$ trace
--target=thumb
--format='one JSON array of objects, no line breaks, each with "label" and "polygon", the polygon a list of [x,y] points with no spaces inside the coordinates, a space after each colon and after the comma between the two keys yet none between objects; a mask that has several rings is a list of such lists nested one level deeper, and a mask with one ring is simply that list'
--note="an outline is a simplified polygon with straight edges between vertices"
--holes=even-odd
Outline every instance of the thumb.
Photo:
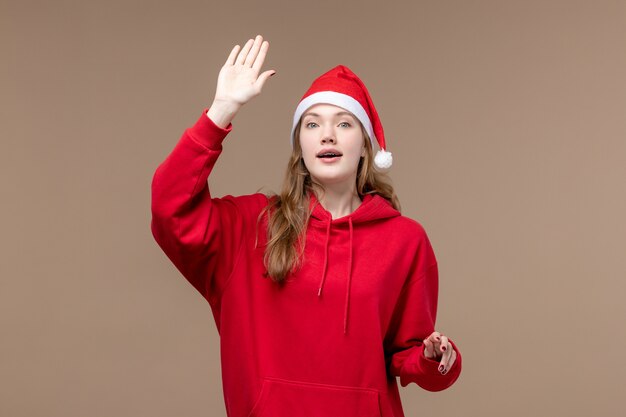
[{"label": "thumb", "polygon": [[261,90],[268,78],[276,73],[277,72],[273,70],[269,70],[264,72],[260,75],[255,83],[257,87]]}]

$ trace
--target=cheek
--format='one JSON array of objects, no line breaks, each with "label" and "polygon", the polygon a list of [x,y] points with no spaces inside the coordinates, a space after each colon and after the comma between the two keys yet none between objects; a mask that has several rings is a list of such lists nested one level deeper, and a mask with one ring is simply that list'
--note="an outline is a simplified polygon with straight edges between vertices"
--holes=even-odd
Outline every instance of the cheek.
[{"label": "cheek", "polygon": [[314,153],[314,143],[315,143],[311,135],[301,134],[299,138],[300,144],[302,151],[303,158],[306,160],[307,159]]},{"label": "cheek", "polygon": [[307,144],[305,142],[301,142],[301,146],[302,156],[304,160],[309,160],[314,152],[309,145],[308,147]]},{"label": "cheek", "polygon": [[349,151],[352,156],[357,159],[360,159],[363,147],[364,147],[364,139],[361,134],[356,134],[349,138],[350,147]]}]

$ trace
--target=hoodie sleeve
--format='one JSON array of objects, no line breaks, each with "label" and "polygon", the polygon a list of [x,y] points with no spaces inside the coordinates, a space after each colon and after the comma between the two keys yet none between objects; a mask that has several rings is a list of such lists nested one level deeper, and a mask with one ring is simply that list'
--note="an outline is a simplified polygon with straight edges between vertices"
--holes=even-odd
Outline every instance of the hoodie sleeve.
[{"label": "hoodie sleeve", "polygon": [[443,390],[451,386],[459,377],[462,366],[461,354],[455,343],[448,339],[457,354],[456,361],[446,374],[442,376],[438,369],[439,361],[427,358],[424,354],[424,347],[423,340],[435,331],[438,297],[438,265],[431,244],[424,230],[420,228],[423,238],[420,243],[412,265],[410,276],[407,280],[399,296],[392,318],[386,340],[386,348],[389,370],[392,376],[400,378],[400,385],[404,387],[413,382],[424,389],[433,392]]},{"label": "hoodie sleeve", "polygon": [[152,209],[151,231],[157,243],[180,272],[203,296],[213,306],[219,299],[236,261],[237,254],[243,240],[244,221],[235,197],[212,198],[208,186],[207,180],[222,150],[222,141],[232,129],[232,123],[225,128],[218,127],[206,114],[206,108],[196,123],[185,131],[173,150],[157,168],[152,179]]}]

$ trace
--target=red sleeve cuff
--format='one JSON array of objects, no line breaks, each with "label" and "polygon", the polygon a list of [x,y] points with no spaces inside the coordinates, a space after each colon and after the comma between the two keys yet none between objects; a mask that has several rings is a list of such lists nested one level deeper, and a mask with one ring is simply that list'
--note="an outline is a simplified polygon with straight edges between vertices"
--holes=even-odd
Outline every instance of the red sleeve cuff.
[{"label": "red sleeve cuff", "polygon": [[224,128],[217,126],[207,115],[208,108],[204,108],[201,115],[193,126],[187,129],[187,132],[193,140],[209,149],[216,150],[221,150],[221,145],[223,140],[232,129],[232,123],[230,123]]},{"label": "red sleeve cuff", "polygon": [[440,362],[439,360],[431,359],[425,357],[424,352],[425,344],[420,348],[415,350],[412,355],[408,357],[401,373],[400,380],[401,386],[406,387],[410,382],[414,382],[421,387],[426,390],[434,392],[444,390],[453,384],[458,378],[460,374],[462,366],[462,361],[461,354],[454,342],[449,339],[450,343],[456,352],[457,356],[455,362],[445,375],[441,374],[438,369]]}]

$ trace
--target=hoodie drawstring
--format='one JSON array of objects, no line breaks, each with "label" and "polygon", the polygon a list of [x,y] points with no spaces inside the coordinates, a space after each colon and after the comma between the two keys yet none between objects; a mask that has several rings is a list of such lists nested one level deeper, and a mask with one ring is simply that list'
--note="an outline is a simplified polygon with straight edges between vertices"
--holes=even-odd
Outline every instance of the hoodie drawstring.
[{"label": "hoodie drawstring", "polygon": [[328,248],[330,236],[330,231],[331,221],[329,220],[327,227],[326,234],[325,251],[324,258],[324,262],[322,270],[322,277],[319,288],[318,292],[318,296],[321,296],[322,290],[325,280],[327,267],[328,255]]},{"label": "hoodie drawstring", "polygon": [[349,232],[350,238],[349,269],[348,280],[347,284],[346,297],[345,307],[344,322],[344,334],[348,333],[347,332],[348,314],[348,310],[350,298],[351,283],[352,273],[352,267],[353,259],[352,261],[353,253],[353,228],[352,219],[353,218],[349,217]]},{"label": "hoodie drawstring", "polygon": [[[353,260],[353,227],[352,218],[349,216],[349,238],[350,236],[349,245],[349,256],[348,265],[349,269],[346,292],[344,316],[344,334],[347,334],[348,317],[348,313],[350,297]],[[322,270],[322,276],[318,292],[318,296],[321,296],[326,276],[328,260],[328,254],[330,235],[330,231],[331,221],[329,220],[326,231],[326,237],[324,253],[324,262]]]}]

